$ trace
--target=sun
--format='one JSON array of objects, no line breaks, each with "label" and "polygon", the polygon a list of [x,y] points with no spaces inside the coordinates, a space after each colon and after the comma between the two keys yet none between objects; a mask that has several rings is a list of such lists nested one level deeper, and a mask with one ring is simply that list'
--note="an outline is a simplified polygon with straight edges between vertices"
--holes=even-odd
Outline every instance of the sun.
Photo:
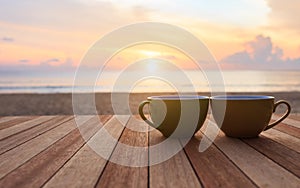
[{"label": "sun", "polygon": [[147,71],[150,72],[157,72],[159,70],[159,66],[157,62],[153,60],[149,59],[147,63]]}]

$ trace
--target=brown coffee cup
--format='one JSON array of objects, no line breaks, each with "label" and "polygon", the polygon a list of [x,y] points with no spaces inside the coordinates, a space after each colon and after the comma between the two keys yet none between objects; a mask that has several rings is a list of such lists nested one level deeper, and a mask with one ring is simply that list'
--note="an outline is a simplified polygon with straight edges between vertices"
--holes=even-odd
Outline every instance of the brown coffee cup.
[{"label": "brown coffee cup", "polygon": [[[170,137],[170,136],[178,138],[183,137],[191,137],[200,129],[204,122],[206,118],[209,104],[209,97],[203,96],[188,96],[155,96],[149,97],[139,105],[139,113],[142,119],[151,126],[157,129],[166,137]],[[146,104],[148,104],[151,118],[151,120],[147,119],[144,114],[143,109]]]},{"label": "brown coffee cup", "polygon": [[[270,96],[251,96],[243,95],[241,96],[215,96],[210,98],[212,111],[213,116],[217,124],[226,135],[232,137],[245,138],[249,138],[258,136],[262,131],[265,131],[273,127],[285,119],[289,115],[291,108],[288,102],[283,100],[274,103],[274,97]],[[280,104],[284,104],[287,106],[287,110],[283,116],[273,123],[269,124],[271,117],[273,113]]]}]

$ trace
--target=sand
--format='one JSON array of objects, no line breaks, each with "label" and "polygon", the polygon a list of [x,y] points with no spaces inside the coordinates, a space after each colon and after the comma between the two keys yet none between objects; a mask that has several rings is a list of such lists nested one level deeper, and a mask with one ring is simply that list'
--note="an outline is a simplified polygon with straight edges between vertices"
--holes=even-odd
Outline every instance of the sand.
[{"label": "sand", "polygon": [[[74,114],[72,104],[72,94],[71,93],[67,94],[0,94],[0,116],[21,115],[69,115]],[[164,95],[175,94],[173,93],[133,93],[129,95],[129,103],[126,102],[126,97],[129,94],[123,93],[119,93],[117,97],[118,100],[114,100],[114,102],[118,108],[114,111],[112,107],[111,98],[111,93],[95,93],[95,99],[97,112],[95,111],[93,106],[86,105],[81,107],[79,112],[75,114],[127,114],[130,112],[126,111],[126,105],[130,104],[129,105],[132,113],[135,114],[137,113],[138,104],[149,96],[158,95]],[[230,94],[236,94],[267,95],[271,95],[275,97],[275,101],[283,99],[289,101],[292,107],[292,113],[300,113],[300,92],[278,92],[274,93],[227,93]],[[86,96],[92,94],[77,94],[80,100],[84,100]],[[208,93],[199,93],[199,95],[204,95],[208,96]],[[284,109],[279,109],[278,112],[282,113]]]}]

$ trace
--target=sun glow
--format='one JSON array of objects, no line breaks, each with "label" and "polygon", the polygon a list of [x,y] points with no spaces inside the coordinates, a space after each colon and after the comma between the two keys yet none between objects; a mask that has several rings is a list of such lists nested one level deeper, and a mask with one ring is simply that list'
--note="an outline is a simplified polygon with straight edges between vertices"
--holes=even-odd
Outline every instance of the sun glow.
[{"label": "sun glow", "polygon": [[150,72],[154,72],[159,71],[160,68],[158,63],[151,59],[150,58],[147,64],[147,71]]},{"label": "sun glow", "polygon": [[140,53],[145,56],[148,57],[155,57],[163,55],[160,53],[162,52],[147,50],[139,50],[139,54]]}]

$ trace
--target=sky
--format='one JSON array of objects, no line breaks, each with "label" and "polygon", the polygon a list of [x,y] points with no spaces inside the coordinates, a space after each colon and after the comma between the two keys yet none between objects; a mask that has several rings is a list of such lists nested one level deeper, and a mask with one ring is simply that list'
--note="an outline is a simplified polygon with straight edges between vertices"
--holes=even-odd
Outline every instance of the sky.
[{"label": "sky", "polygon": [[[300,14],[300,0],[230,0],[226,1],[214,0],[200,0],[196,1],[190,0],[155,0],[151,1],[115,0],[108,1],[102,0],[0,0],[0,71],[47,70],[72,70],[76,68],[87,51],[95,42],[108,33],[121,27],[130,24],[148,21],[168,23],[184,28],[204,42],[223,69],[262,69],[267,70],[300,69],[300,24],[299,20]],[[166,58],[187,69],[194,69],[192,63],[187,63],[188,59],[177,50],[168,47],[156,45],[143,45],[125,50],[113,59],[110,68],[118,70],[120,62],[133,62],[141,58],[148,58],[155,57]]]}]

